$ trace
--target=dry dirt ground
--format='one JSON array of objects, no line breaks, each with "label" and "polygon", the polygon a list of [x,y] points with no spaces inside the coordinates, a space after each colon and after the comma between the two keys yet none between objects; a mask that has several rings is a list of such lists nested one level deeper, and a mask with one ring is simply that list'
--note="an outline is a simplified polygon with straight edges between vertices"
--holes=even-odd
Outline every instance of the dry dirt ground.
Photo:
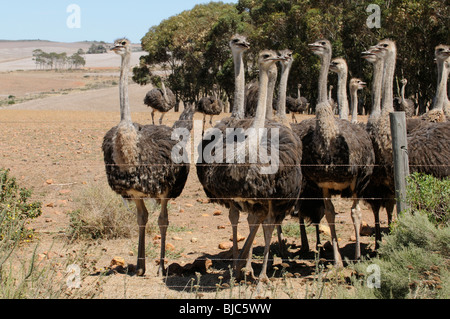
[{"label": "dry dirt ground", "polygon": [[[136,261],[137,236],[127,239],[105,240],[69,243],[65,234],[69,223],[68,213],[78,208],[75,198],[84,188],[107,186],[101,149],[102,139],[106,132],[119,121],[118,86],[94,90],[81,91],[76,89],[86,85],[92,79],[77,73],[24,72],[20,74],[0,74],[0,81],[11,84],[8,92],[48,91],[48,86],[56,91],[65,88],[74,88],[69,92],[6,107],[0,108],[0,157],[1,167],[9,168],[22,187],[33,189],[33,199],[43,202],[43,214],[30,225],[36,231],[36,239],[31,243],[22,244],[15,257],[23,261],[29,260],[34,247],[38,244],[37,252],[40,259],[59,268],[56,280],[65,277],[64,260],[70,255],[82,254],[84,259],[82,284],[83,288],[96,287],[96,298],[195,298],[201,296],[205,298],[238,298],[242,297],[303,298],[306,293],[306,285],[315,281],[316,264],[314,253],[299,255],[283,264],[280,258],[275,258],[268,274],[273,280],[262,290],[235,288],[225,285],[218,291],[216,285],[224,282],[231,262],[229,249],[219,249],[219,243],[230,243],[231,228],[225,208],[207,202],[206,197],[196,175],[195,165],[192,165],[187,184],[181,196],[170,203],[168,240],[174,253],[166,265],[176,265],[179,273],[163,278],[156,277],[157,265],[154,258],[147,258],[147,271],[144,277],[137,277],[132,274],[114,273],[100,277],[101,271],[108,268],[115,257],[122,257],[127,264],[134,265]],[[353,260],[354,249],[353,230],[350,214],[350,202],[336,198],[334,202],[337,214],[337,231],[343,256]],[[142,101],[149,87],[130,86],[130,96],[133,120],[145,124],[150,124],[150,112]],[[259,274],[264,241],[261,229],[254,246],[254,273]],[[296,237],[287,237],[292,257],[300,250],[300,239]],[[370,253],[373,248],[374,237],[363,236],[362,253]],[[159,251],[158,232],[156,227],[154,232],[148,235],[147,244]],[[241,214],[239,232],[244,237],[249,233],[245,214]],[[363,206],[363,221],[373,226],[373,215]],[[178,117],[179,113],[169,112],[163,123],[170,126]],[[208,258],[211,262],[207,267],[191,267],[196,260]],[[158,211],[151,211],[149,224],[157,225]],[[322,261],[332,259],[332,252],[326,251],[321,254]],[[309,233],[311,249],[315,247],[315,234],[313,230]],[[284,223],[298,225],[298,220],[290,216]],[[289,266],[285,269],[290,275],[281,275],[282,266]],[[386,216],[382,214],[382,226],[387,227]],[[134,218],[129,221],[131,227],[138,227]],[[322,245],[329,239],[326,234],[322,234]],[[196,114],[195,119],[200,120],[202,115]],[[200,275],[200,284],[197,280],[196,273]],[[222,114],[217,120],[229,114]],[[272,240],[276,243],[276,233]]]}]

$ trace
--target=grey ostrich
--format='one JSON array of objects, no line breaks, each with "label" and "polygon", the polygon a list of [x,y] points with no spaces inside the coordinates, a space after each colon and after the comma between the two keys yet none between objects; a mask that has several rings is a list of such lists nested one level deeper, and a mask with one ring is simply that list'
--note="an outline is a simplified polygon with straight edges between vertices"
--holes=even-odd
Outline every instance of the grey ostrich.
[{"label": "grey ostrich", "polygon": [[351,104],[350,102],[352,116],[351,123],[355,124],[357,123],[358,103],[358,90],[362,90],[366,87],[366,83],[361,80],[362,79],[356,78],[352,78],[349,83],[350,98]]},{"label": "grey ostrich", "polygon": [[[234,123],[233,127],[246,133],[245,139],[236,141],[241,152],[234,153],[233,159],[225,156],[222,164],[196,164],[200,180],[208,196],[213,200],[234,208],[237,212],[242,211],[247,212],[250,229],[250,233],[235,264],[235,269],[238,277],[242,277],[242,268],[247,263],[247,271],[249,255],[258,228],[262,223],[264,231],[265,243],[263,267],[259,277],[261,282],[267,280],[267,267],[271,236],[276,224],[280,224],[285,216],[291,212],[301,191],[302,174],[300,165],[302,154],[301,141],[295,137],[290,129],[276,122],[265,120],[266,112],[270,68],[280,57],[272,51],[261,51],[259,57],[260,71],[258,104],[255,119],[245,119]],[[256,148],[250,142],[257,139],[252,132],[259,132],[260,129],[267,129],[267,141],[257,146],[272,157],[274,145],[278,152],[278,168],[269,173],[261,170],[270,167],[259,162],[255,163],[251,162],[249,156],[250,150]],[[230,140],[229,123],[220,122],[215,128],[222,133],[223,145],[234,148],[234,136]],[[202,153],[212,138],[207,133],[199,149]],[[272,134],[276,134],[278,130],[279,142],[272,146]],[[233,220],[232,216],[237,216],[230,213],[234,233],[237,226],[237,220]],[[242,163],[238,158],[244,155],[246,160]]]},{"label": "grey ostrich", "polygon": [[161,81],[161,88],[155,88],[149,91],[146,95],[144,99],[144,104],[152,108],[151,117],[152,115],[152,124],[155,125],[154,119],[154,115],[157,111],[162,113],[158,123],[161,125],[163,120],[164,115],[173,108],[175,107],[176,102],[176,98],[174,94],[170,89],[165,87],[164,81]]},{"label": "grey ostrich", "polygon": [[[395,204],[395,187],[393,169],[392,139],[390,126],[389,113],[394,112],[393,101],[393,84],[396,60],[396,46],[394,42],[388,39],[380,41],[376,46],[371,47],[369,51],[363,52],[363,57],[374,65],[374,71],[372,93],[372,107],[366,128],[372,140],[376,161],[372,176],[363,196],[365,200],[370,206],[374,215],[375,223],[375,243],[377,249],[381,238],[381,231],[379,217],[379,213],[382,206],[386,209],[389,224],[391,223],[393,211]],[[374,198],[375,193],[377,198]]]},{"label": "grey ostrich", "polygon": [[360,237],[359,233],[361,220],[361,213],[359,207],[359,200],[370,178],[375,160],[373,148],[369,135],[361,126],[352,124],[347,121],[335,118],[327,96],[327,81],[332,52],[332,48],[329,40],[319,40],[309,45],[312,51],[320,57],[322,65],[319,78],[318,103],[316,107],[316,124],[313,130],[309,130],[303,139],[303,159],[302,164],[303,172],[307,179],[321,189],[325,207],[325,216],[330,227],[335,263],[338,267],[343,265],[338,244],[335,226],[335,213],[331,198],[331,191],[340,193],[346,191],[351,194],[353,200],[352,217],[355,229],[356,241],[355,258],[360,258]]},{"label": "grey ostrich", "polygon": [[206,120],[206,116],[210,116],[210,120],[209,122],[211,126],[213,125],[212,121],[213,117],[221,114],[223,107],[221,100],[218,97],[217,93],[215,89],[213,89],[213,93],[212,96],[208,96],[201,98],[197,105],[196,111],[202,113],[203,115],[203,125],[202,132],[206,131],[205,130]]},{"label": "grey ostrich", "polygon": [[298,123],[296,118],[295,115],[297,114],[301,114],[308,110],[310,104],[306,98],[307,97],[301,96],[301,92],[302,84],[298,84],[298,89],[297,98],[290,97],[290,96],[286,97],[286,109],[290,111],[292,114],[292,120],[294,123]]},{"label": "grey ostrich", "polygon": [[[435,57],[438,69],[438,86],[440,89],[439,83],[443,82],[442,81],[443,76],[442,78],[443,63],[446,62],[448,63],[450,49],[450,45],[439,44],[441,45],[436,46],[435,51]],[[435,104],[434,108],[442,108],[444,111],[445,117],[450,117],[450,102],[447,94],[443,94],[438,101],[435,97]],[[442,102],[443,106],[440,105]],[[444,119],[442,122],[446,120]],[[444,88],[441,89],[444,90]]]},{"label": "grey ostrich", "polygon": [[405,112],[407,117],[410,118],[414,116],[415,110],[415,106],[414,102],[410,99],[406,99],[405,96],[405,92],[407,83],[408,83],[407,79],[403,78],[401,81],[402,85],[401,92],[401,96],[394,99],[394,109],[397,111],[401,111]]},{"label": "grey ostrich", "polygon": [[[145,229],[148,219],[148,212],[144,202],[144,198],[153,198],[162,205],[158,221],[161,233],[161,253],[158,274],[165,273],[164,266],[166,235],[168,224],[167,205],[169,199],[178,197],[184,188],[189,172],[189,164],[180,163],[179,159],[176,159],[177,163],[172,159],[172,153],[178,142],[171,138],[174,129],[166,126],[142,125],[132,122],[128,94],[128,82],[131,51],[129,39],[120,39],[115,41],[114,46],[110,49],[122,57],[119,91],[120,95],[120,113],[121,119],[118,125],[109,130],[104,137],[102,147],[108,183],[113,190],[127,200],[133,200],[136,204],[139,229],[139,240],[137,266],[136,273],[141,277],[145,272]],[[187,107],[181,115],[179,120],[173,126],[188,135],[191,128],[194,111],[192,107]]]},{"label": "grey ostrich", "polygon": [[[331,61],[330,70],[338,75],[337,94],[337,105],[339,114],[339,118],[344,120],[348,120],[349,116],[349,105],[347,93],[348,66],[346,60],[342,58],[336,58]],[[334,101],[329,103],[333,106]],[[330,93],[329,100],[332,98]]]}]

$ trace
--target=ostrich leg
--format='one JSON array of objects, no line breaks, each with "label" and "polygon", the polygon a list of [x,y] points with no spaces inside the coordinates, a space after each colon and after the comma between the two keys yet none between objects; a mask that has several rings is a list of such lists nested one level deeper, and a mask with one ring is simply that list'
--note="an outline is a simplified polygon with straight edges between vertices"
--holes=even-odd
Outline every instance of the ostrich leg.
[{"label": "ostrich leg", "polygon": [[137,267],[136,274],[139,276],[143,276],[145,272],[145,235],[146,225],[148,221],[148,212],[145,206],[143,199],[134,199],[137,209],[137,219],[139,227],[139,237],[138,252]]},{"label": "ostrich leg", "polygon": [[328,189],[323,189],[323,193],[325,208],[325,213],[326,219],[330,228],[334,257],[336,267],[342,268],[343,264],[339,249],[336,231],[335,226],[335,212]]},{"label": "ostrich leg", "polygon": [[158,219],[159,229],[160,227],[161,241],[161,246],[160,263],[158,271],[158,276],[165,275],[165,266],[164,264],[165,260],[166,238],[167,233],[167,229],[169,225],[168,214],[167,206],[168,202],[168,198],[165,198],[161,200],[161,211]]}]

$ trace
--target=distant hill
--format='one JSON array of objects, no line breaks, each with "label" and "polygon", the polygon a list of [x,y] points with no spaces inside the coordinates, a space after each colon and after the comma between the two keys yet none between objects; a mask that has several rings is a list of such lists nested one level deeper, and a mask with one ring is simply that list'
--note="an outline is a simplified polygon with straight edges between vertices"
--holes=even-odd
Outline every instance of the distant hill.
[{"label": "distant hill", "polygon": [[[40,49],[46,52],[54,52],[59,53],[66,52],[69,56],[75,53],[80,49],[87,52],[92,45],[93,44],[103,44],[108,48],[113,44],[99,41],[67,42],[57,42],[42,40],[20,40],[16,41],[6,40],[0,40],[0,71],[25,70],[31,70],[35,68],[35,65],[32,59],[34,49]],[[108,52],[99,56],[93,55],[87,55],[86,58],[87,62],[86,67],[113,67],[117,66],[117,60],[118,56],[111,52]],[[132,65],[138,64],[140,56],[146,53],[142,51],[133,52],[132,61]],[[134,51],[140,49],[140,44],[133,44]]]}]

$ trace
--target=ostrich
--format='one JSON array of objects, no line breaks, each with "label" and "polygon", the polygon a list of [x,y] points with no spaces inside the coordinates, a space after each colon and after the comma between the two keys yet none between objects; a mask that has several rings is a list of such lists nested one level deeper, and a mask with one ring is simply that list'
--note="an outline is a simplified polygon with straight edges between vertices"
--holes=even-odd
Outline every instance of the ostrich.
[{"label": "ostrich", "polygon": [[398,97],[394,99],[394,109],[397,111],[403,111],[405,112],[407,117],[410,118],[414,116],[415,110],[415,105],[413,101],[405,98],[405,89],[408,82],[404,77],[401,81],[402,85],[401,93],[401,97],[399,99]]},{"label": "ostrich", "polygon": [[[253,81],[246,86],[245,103],[245,118],[251,118],[255,117],[258,100],[259,90],[259,85],[258,81]],[[272,97],[267,100],[267,111],[266,117],[269,121],[273,119],[273,109],[277,105],[273,103],[273,97],[275,89],[277,79],[278,71],[276,64],[275,64],[270,67],[269,74],[268,97]]]},{"label": "ostrich", "polygon": [[164,81],[161,81],[161,89],[157,88],[150,90],[146,95],[144,99],[144,104],[152,108],[151,117],[152,115],[152,124],[155,125],[154,119],[154,115],[156,111],[157,111],[162,113],[159,122],[161,126],[163,119],[164,115],[173,108],[175,107],[176,101],[175,96],[171,90],[165,86]]},{"label": "ostrich", "polygon": [[350,80],[349,87],[351,103],[352,118],[351,121],[352,125],[357,123],[358,103],[358,98],[357,91],[360,90],[364,89],[366,87],[366,83],[361,80],[361,79],[357,78],[353,78]]},{"label": "ostrich", "polygon": [[373,148],[369,135],[361,126],[352,124],[347,121],[335,118],[326,93],[329,68],[332,54],[332,48],[329,40],[319,40],[309,46],[313,52],[321,58],[321,70],[319,79],[318,102],[316,109],[316,126],[306,134],[302,141],[303,145],[303,156],[302,165],[304,176],[322,190],[322,196],[324,200],[325,215],[331,232],[335,263],[338,267],[343,265],[338,244],[335,227],[335,213],[331,198],[331,192],[343,192],[348,190],[353,199],[352,214],[352,219],[355,227],[356,243],[355,257],[360,258],[360,237],[359,233],[361,220],[361,213],[359,207],[359,199],[367,184],[372,173],[373,165],[375,161]]},{"label": "ostrich", "polygon": [[[376,46],[372,47],[369,51],[363,52],[363,57],[374,65],[374,71],[372,93],[372,109],[370,113],[366,129],[372,140],[376,161],[372,176],[363,196],[365,200],[370,206],[374,215],[375,223],[375,243],[377,249],[381,240],[381,231],[379,217],[379,212],[382,207],[386,209],[389,224],[391,223],[393,211],[395,204],[395,192],[393,168],[392,141],[390,126],[389,113],[394,112],[393,101],[393,83],[395,70],[396,54],[396,46],[394,42],[388,39],[379,42]],[[374,194],[379,198],[373,198]]]},{"label": "ostrich", "polygon": [[[246,37],[235,33],[231,38],[229,43],[233,57],[235,72],[235,82],[234,105],[231,117],[224,119],[214,127],[222,130],[220,131],[226,131],[227,128],[231,129],[242,126],[242,121],[245,116],[245,72],[243,58],[244,53],[251,47],[247,41]],[[217,181],[207,179],[214,167],[208,165],[200,161],[197,165],[197,173],[199,180],[203,187],[206,194],[212,202],[216,202],[228,208],[229,210],[229,219],[232,226],[233,236],[233,259],[236,264],[238,256],[237,228],[239,220],[239,208],[230,200],[226,200],[222,197],[215,196],[210,190],[214,188]],[[203,155],[203,149],[207,146],[206,139],[209,135],[207,135],[199,146],[199,152]]]},{"label": "ostrich", "polygon": [[450,107],[450,103],[447,94],[447,86],[448,74],[442,71],[445,66],[446,60],[448,61],[450,50],[450,46],[444,45],[438,45],[435,49],[435,60],[437,64],[438,75],[437,88],[432,109],[422,115],[418,118],[411,119],[407,119],[407,130],[408,134],[428,123],[446,122]]},{"label": "ostrich", "polygon": [[[347,94],[347,89],[348,67],[346,61],[342,58],[336,58],[332,60],[330,66],[330,70],[338,75],[337,98],[337,102],[339,114],[339,118],[344,120],[348,120],[349,114],[349,106]],[[331,91],[329,95],[329,99],[331,102]],[[334,101],[329,104],[333,105]]]},{"label": "ostrich", "polygon": [[198,102],[196,111],[202,113],[203,113],[203,123],[202,132],[205,132],[206,116],[208,115],[210,116],[210,120],[209,122],[212,127],[212,122],[213,116],[221,114],[223,106],[221,100],[219,99],[215,90],[213,90],[213,96],[210,96],[204,97]]},{"label": "ostrich", "polygon": [[[249,255],[259,224],[263,225],[265,241],[264,258],[263,267],[259,277],[261,281],[265,281],[271,237],[276,224],[280,224],[285,216],[293,209],[301,190],[302,173],[300,166],[302,154],[301,141],[294,136],[291,130],[276,122],[265,120],[266,113],[269,78],[269,71],[274,63],[281,59],[272,51],[265,50],[260,53],[259,58],[260,70],[258,107],[254,119],[246,119],[234,122],[232,127],[245,132],[245,139],[237,141],[238,147],[242,152],[235,154],[233,158],[225,156],[223,164],[196,164],[199,178],[207,194],[212,200],[230,207],[230,217],[233,227],[233,239],[236,232],[238,220],[233,218],[239,217],[239,211],[247,211],[250,233],[234,266],[239,278],[244,264],[247,263],[247,272]],[[273,154],[273,147],[278,145],[278,169],[269,173],[260,170],[268,167],[263,164],[250,162],[249,151],[253,148],[251,142],[258,140],[254,133],[264,128],[268,131],[267,141],[262,144],[258,143],[260,152],[266,150],[268,154]],[[222,122],[215,126],[216,131],[223,133],[218,137],[223,139],[223,145],[233,148],[236,136],[230,136],[230,124]],[[279,141],[277,145],[272,145],[272,136],[278,131]],[[207,133],[203,141],[207,143],[212,139]],[[245,154],[244,164],[237,158]],[[206,149],[204,144],[199,147],[200,152]],[[233,242],[233,248],[238,245]]]},{"label": "ostrich", "polygon": [[294,123],[298,123],[295,114],[301,114],[308,110],[309,106],[309,102],[308,101],[305,97],[301,96],[301,90],[302,84],[298,84],[298,92],[297,97],[296,99],[292,97],[286,97],[286,109],[290,111],[292,114],[292,120]]},{"label": "ostrich", "polygon": [[[178,197],[184,188],[189,172],[189,164],[178,164],[174,162],[171,155],[178,142],[171,138],[174,129],[166,126],[142,125],[132,122],[128,94],[128,78],[131,49],[129,39],[120,39],[115,41],[114,46],[110,49],[122,57],[119,91],[120,91],[120,111],[121,119],[118,125],[109,130],[104,137],[102,147],[108,183],[113,190],[124,198],[135,202],[137,210],[137,219],[139,227],[139,238],[137,267],[136,272],[139,277],[145,274],[145,229],[148,218],[148,213],[144,202],[144,198],[153,198],[162,205],[158,221],[161,233],[161,249],[160,262],[158,274],[165,273],[164,266],[166,234],[168,225],[167,204],[169,199]],[[194,111],[192,107],[187,107],[173,126],[186,133],[192,128],[192,121]]]},{"label": "ostrich", "polygon": [[[408,135],[408,153],[410,168],[411,172],[419,172],[432,175],[438,178],[444,178],[450,176],[450,169],[449,165],[450,153],[450,122],[434,123],[429,123],[423,122],[421,126]],[[441,63],[439,73],[441,77],[436,100],[440,103],[445,100],[448,75],[450,70],[450,50],[447,49],[443,54],[447,55],[447,59],[437,59],[437,63]]]}]

